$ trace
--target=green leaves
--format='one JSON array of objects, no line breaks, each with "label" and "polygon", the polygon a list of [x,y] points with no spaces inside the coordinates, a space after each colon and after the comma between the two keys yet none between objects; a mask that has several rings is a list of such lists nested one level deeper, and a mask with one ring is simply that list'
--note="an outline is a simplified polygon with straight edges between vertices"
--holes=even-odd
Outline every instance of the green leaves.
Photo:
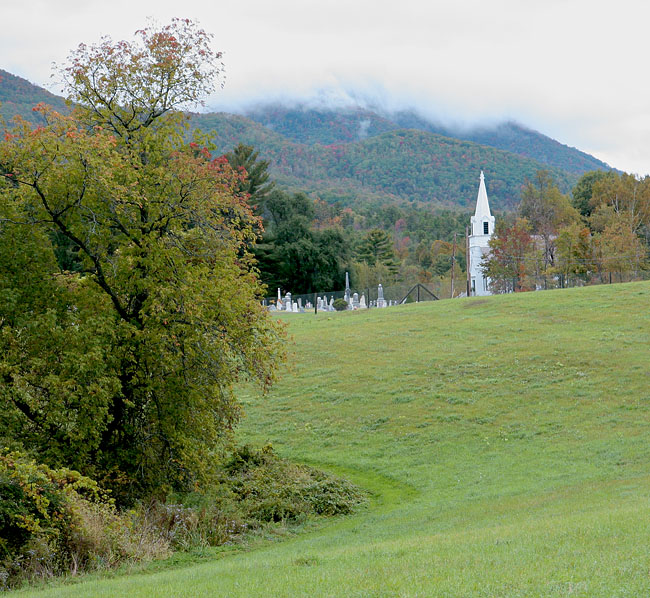
[{"label": "green leaves", "polygon": [[[224,159],[213,160],[207,148],[183,142],[183,116],[173,109],[200,96],[215,79],[212,63],[218,56],[207,48],[208,36],[187,21],[173,21],[171,26],[141,31],[139,44],[103,42],[94,48],[79,47],[65,72],[72,97],[80,106],[68,117],[41,106],[47,125],[34,130],[20,121],[0,146],[0,169],[8,217],[1,231],[0,250],[7,252],[5,286],[0,306],[6,350],[0,362],[6,384],[0,398],[9,433],[51,465],[73,465],[102,479],[124,502],[144,493],[194,485],[210,471],[219,446],[227,439],[240,414],[231,389],[239,378],[256,378],[264,388],[272,382],[284,352],[277,346],[283,332],[260,307],[261,292],[248,251],[258,222],[238,190],[239,177]],[[58,269],[52,239],[62,265],[61,249],[74,248],[76,274]],[[30,260],[13,259],[13,246],[24,245]]]}]

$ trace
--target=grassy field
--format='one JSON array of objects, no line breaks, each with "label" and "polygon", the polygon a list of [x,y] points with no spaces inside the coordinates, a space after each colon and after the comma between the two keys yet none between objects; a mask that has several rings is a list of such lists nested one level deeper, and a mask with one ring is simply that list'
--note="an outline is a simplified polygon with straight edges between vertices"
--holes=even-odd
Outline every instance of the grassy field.
[{"label": "grassy field", "polygon": [[279,454],[344,474],[373,492],[372,504],[361,513],[282,542],[186,568],[98,580],[25,593],[20,595],[85,597],[359,597],[650,597],[650,283],[638,283],[409,305],[383,310],[286,317],[295,340],[292,368],[269,397],[241,391],[247,415],[241,430],[242,439],[258,445],[271,441]]}]

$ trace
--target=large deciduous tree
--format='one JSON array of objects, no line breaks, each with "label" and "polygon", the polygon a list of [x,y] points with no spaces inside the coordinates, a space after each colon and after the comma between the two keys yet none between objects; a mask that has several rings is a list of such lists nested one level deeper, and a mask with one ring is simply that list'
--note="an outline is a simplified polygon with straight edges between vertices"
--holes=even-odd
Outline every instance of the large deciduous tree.
[{"label": "large deciduous tree", "polygon": [[584,218],[588,218],[593,210],[592,198],[594,185],[606,179],[611,176],[615,176],[614,173],[596,170],[598,171],[590,171],[582,175],[572,190],[572,206],[577,209]]},{"label": "large deciduous tree", "polygon": [[[210,36],[187,20],[174,20],[169,26],[141,29],[135,42],[103,40],[99,45],[78,47],[62,72],[75,111],[68,117],[39,106],[47,124],[34,130],[20,121],[6,135],[0,147],[1,198],[0,245],[3,278],[0,299],[0,377],[0,429],[52,465],[70,464],[104,481],[124,499],[172,487],[189,487],[206,475],[240,415],[232,386],[241,376],[256,378],[265,386],[271,383],[282,352],[277,345],[282,333],[260,307],[261,290],[247,248],[252,245],[256,220],[244,198],[237,193],[240,178],[223,158],[214,160],[199,133],[189,145],[184,139],[187,119],[180,109],[196,104],[212,87],[221,70],[220,54],[211,51]],[[77,273],[57,269],[53,242],[74,253]],[[19,238],[24,253],[12,253]]]},{"label": "large deciduous tree", "polygon": [[560,192],[549,171],[539,170],[532,181],[528,181],[522,191],[522,200],[520,206],[520,215],[527,220],[531,228],[532,233],[540,238],[543,244],[543,269],[554,265],[555,259],[555,239],[558,231],[561,227],[571,224],[579,219],[579,213],[571,204],[568,198]]},{"label": "large deciduous tree", "polygon": [[501,220],[497,224],[495,233],[489,242],[490,251],[487,257],[483,262],[483,269],[485,276],[490,278],[491,290],[496,293],[519,292],[534,288],[534,282],[530,278],[535,262],[535,248],[530,232],[530,225],[527,220],[519,218],[511,226]]}]

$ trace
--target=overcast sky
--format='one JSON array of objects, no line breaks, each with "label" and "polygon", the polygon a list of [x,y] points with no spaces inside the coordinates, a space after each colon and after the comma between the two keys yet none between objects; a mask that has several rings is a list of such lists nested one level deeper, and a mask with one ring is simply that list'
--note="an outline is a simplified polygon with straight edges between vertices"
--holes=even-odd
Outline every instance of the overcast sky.
[{"label": "overcast sky", "polygon": [[223,51],[227,71],[225,87],[209,101],[215,109],[231,110],[256,100],[319,97],[344,104],[351,96],[388,108],[414,106],[431,117],[462,125],[510,118],[587,152],[622,170],[645,175],[650,172],[650,80],[648,76],[650,3],[642,1],[562,0],[316,0],[81,0],[31,0],[24,3],[1,0],[0,67],[47,87],[54,62],[64,62],[69,51],[81,42],[94,43],[104,34],[116,39],[131,38],[133,31],[144,26],[149,16],[164,24],[172,17],[190,17],[214,35],[214,48]]}]

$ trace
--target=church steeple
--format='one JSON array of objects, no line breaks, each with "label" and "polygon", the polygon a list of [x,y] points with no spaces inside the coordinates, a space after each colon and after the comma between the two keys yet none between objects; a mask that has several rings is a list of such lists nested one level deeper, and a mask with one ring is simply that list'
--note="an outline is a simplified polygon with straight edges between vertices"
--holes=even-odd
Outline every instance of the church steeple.
[{"label": "church steeple", "polygon": [[495,219],[491,214],[485,183],[485,179],[483,171],[480,172],[480,180],[475,213],[471,219],[472,229],[472,236],[493,235]]},{"label": "church steeple", "polygon": [[490,295],[490,281],[483,271],[482,266],[484,258],[489,252],[489,241],[494,233],[495,217],[491,215],[485,183],[484,174],[481,170],[479,188],[475,212],[471,220],[471,234],[468,240],[469,246],[469,269],[472,295]]}]

